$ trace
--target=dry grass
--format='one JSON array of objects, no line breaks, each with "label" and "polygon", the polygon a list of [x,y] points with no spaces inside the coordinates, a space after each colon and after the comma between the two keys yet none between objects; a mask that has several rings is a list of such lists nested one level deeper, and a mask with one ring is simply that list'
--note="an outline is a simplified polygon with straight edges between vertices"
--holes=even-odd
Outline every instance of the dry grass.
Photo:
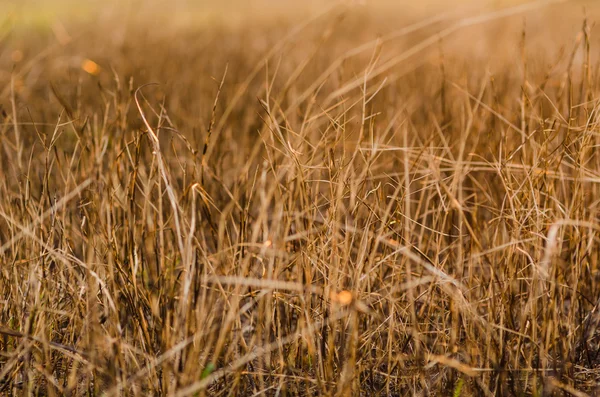
[{"label": "dry grass", "polygon": [[331,3],[305,19],[301,12],[256,23],[250,17],[235,24],[170,21],[166,10],[106,7],[95,24],[73,19],[35,27],[16,24],[0,31],[0,165],[0,394],[5,395],[333,395],[594,395],[600,376],[600,155],[600,91],[593,3],[583,12],[581,2],[506,9],[505,2],[413,16],[373,5]]}]

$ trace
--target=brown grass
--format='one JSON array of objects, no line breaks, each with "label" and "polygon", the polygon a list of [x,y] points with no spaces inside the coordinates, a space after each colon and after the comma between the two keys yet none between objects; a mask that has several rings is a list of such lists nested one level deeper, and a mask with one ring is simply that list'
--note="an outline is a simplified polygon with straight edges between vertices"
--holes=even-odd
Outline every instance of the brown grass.
[{"label": "brown grass", "polygon": [[96,23],[74,19],[43,25],[2,25],[0,43],[0,277],[0,395],[263,395],[461,395],[582,395],[598,393],[600,354],[600,155],[600,90],[594,21],[598,7],[575,2],[507,8],[503,2],[411,15],[369,5],[330,2],[305,19],[301,12],[255,23],[249,17],[236,24],[169,21],[169,8],[106,8]]}]

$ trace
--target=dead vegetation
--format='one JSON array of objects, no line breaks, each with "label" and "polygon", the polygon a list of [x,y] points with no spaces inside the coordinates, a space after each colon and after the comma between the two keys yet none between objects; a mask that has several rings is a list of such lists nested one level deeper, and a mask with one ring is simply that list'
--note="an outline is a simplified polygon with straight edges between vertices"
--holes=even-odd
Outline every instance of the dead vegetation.
[{"label": "dead vegetation", "polygon": [[443,395],[581,395],[597,393],[600,340],[599,230],[600,190],[599,78],[592,8],[585,13],[568,5],[456,11],[415,19],[369,13],[368,6],[335,4],[303,22],[285,20],[257,25],[182,27],[109,18],[94,26],[72,23],[48,29],[7,31],[0,45],[0,165],[0,393],[4,395]]}]

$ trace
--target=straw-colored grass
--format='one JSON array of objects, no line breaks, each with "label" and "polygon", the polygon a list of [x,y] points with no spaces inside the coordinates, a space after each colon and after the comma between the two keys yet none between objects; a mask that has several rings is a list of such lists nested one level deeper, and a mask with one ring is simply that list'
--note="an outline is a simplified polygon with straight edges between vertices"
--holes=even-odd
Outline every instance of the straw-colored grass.
[{"label": "straw-colored grass", "polygon": [[526,5],[502,2],[405,12],[389,3],[331,2],[285,14],[281,5],[275,17],[252,20],[252,12],[230,25],[221,21],[170,20],[166,5],[94,8],[98,20],[54,18],[36,28],[11,22],[0,36],[0,395],[344,396],[386,395],[594,395],[600,376],[600,175],[599,82],[594,3],[537,1]]}]

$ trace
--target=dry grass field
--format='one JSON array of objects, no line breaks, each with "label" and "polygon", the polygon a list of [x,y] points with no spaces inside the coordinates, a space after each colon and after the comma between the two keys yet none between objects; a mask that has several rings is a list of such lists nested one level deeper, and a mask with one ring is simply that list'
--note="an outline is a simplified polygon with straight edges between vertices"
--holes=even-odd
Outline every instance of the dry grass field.
[{"label": "dry grass field", "polygon": [[0,1],[0,195],[0,396],[91,396],[584,396],[600,393],[600,67],[597,21],[600,8],[594,1],[294,1],[290,0],[142,1]]}]

